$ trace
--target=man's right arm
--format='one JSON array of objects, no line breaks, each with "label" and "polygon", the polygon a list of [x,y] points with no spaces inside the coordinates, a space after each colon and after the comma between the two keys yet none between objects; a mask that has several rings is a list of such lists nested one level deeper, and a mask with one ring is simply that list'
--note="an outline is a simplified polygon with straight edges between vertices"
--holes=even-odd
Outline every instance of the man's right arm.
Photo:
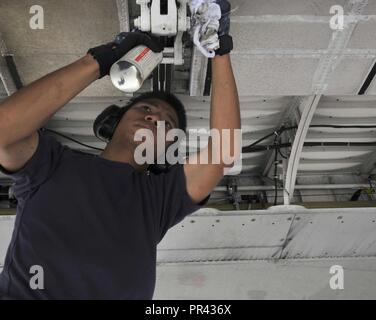
[{"label": "man's right arm", "polygon": [[89,53],[86,56],[73,63],[43,77],[18,91],[9,97],[0,104],[0,164],[6,169],[10,171],[16,171],[24,166],[34,153],[38,145],[38,135],[37,130],[46,124],[52,116],[61,108],[74,97],[93,82],[100,77],[99,66],[96,60]]},{"label": "man's right arm", "polygon": [[70,100],[97,79],[108,75],[112,65],[133,48],[141,44],[145,45],[155,52],[163,52],[163,46],[159,44],[159,40],[141,31],[120,33],[113,42],[90,49],[85,57],[38,80],[17,92],[0,104],[0,165],[10,171],[16,171],[24,166],[37,149],[39,136],[37,130],[46,124],[51,117]]}]

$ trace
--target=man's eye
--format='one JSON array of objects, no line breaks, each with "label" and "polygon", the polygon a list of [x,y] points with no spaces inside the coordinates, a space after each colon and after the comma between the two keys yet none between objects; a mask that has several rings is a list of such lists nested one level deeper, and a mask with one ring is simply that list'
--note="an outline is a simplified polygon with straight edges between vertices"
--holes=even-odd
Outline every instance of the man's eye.
[{"label": "man's eye", "polygon": [[146,106],[144,106],[144,109],[148,111],[149,113],[151,111],[150,107]]}]

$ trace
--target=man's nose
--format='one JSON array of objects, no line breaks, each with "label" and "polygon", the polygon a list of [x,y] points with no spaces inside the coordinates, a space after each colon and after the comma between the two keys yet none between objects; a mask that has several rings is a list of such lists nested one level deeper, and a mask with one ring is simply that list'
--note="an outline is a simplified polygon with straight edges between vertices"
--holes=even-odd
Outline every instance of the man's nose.
[{"label": "man's nose", "polygon": [[157,127],[158,124],[157,121],[161,121],[161,117],[157,114],[150,114],[145,117],[146,122],[147,121],[150,121]]}]

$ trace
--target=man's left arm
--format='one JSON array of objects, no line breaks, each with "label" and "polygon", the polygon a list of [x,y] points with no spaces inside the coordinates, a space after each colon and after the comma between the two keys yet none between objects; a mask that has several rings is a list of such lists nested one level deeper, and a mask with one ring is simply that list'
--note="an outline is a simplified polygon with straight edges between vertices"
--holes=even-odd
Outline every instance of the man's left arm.
[{"label": "man's left arm", "polygon": [[[238,93],[231,63],[230,54],[218,55],[212,59],[212,93],[210,119],[210,129],[215,129],[219,131],[220,137],[219,141],[210,137],[207,148],[189,157],[184,165],[184,171],[186,178],[186,182],[187,192],[195,203],[198,203],[207,197],[210,193],[223,177],[225,168],[231,166],[223,156],[222,147],[229,147],[231,150],[223,150],[228,154],[234,157],[234,161],[240,158],[241,152],[240,148],[239,135],[234,134],[236,129],[241,129],[240,110]],[[230,132],[230,146],[222,140],[222,136],[223,128]],[[200,162],[200,157],[203,152],[207,152],[208,156],[206,164]],[[213,160],[212,155],[217,155]]]}]

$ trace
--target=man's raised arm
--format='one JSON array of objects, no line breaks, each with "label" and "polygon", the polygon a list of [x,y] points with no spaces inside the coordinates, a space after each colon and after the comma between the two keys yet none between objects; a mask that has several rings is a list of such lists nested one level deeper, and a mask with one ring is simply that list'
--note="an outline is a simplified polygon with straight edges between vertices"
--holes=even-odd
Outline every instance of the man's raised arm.
[{"label": "man's raised arm", "polygon": [[148,46],[151,50],[159,52],[163,50],[161,46],[146,34],[139,32],[121,33],[113,42],[90,49],[85,57],[42,78],[15,93],[0,104],[0,164],[4,169],[14,172],[22,168],[34,154],[39,144],[39,137],[37,131],[61,108],[69,101],[94,81],[107,75],[112,65],[131,49],[141,44]]},{"label": "man's raised arm", "polygon": [[[191,198],[197,203],[201,202],[214,188],[222,178],[224,174],[224,168],[232,165],[236,160],[240,159],[241,153],[240,147],[241,143],[241,135],[239,135],[241,127],[239,99],[229,53],[232,49],[232,38],[228,35],[230,23],[229,22],[229,14],[226,15],[226,21],[221,21],[221,25],[219,33],[221,47],[216,51],[216,55],[212,60],[212,91],[210,121],[210,128],[218,133],[220,139],[214,139],[209,136],[208,148],[199,152],[189,157],[187,163],[184,164],[184,170],[186,177],[187,191]],[[221,11],[229,13],[230,9],[230,5],[227,1],[221,0],[216,1],[221,4],[221,10],[225,6],[227,11]],[[199,160],[205,159],[201,156],[205,152],[208,156],[208,161],[205,163]],[[229,131],[230,143],[222,138],[227,136],[225,131]],[[223,155],[227,155],[233,158],[230,164]],[[221,150],[224,148],[228,150]]]},{"label": "man's raised arm", "polygon": [[87,54],[86,56],[73,63],[47,75],[25,87],[15,93],[0,104],[0,146],[4,146],[11,145],[25,138],[35,132],[47,122],[51,116],[55,113],[70,100],[99,77],[99,65],[91,55]]},{"label": "man's raised arm", "polygon": [[133,48],[141,44],[148,46],[151,50],[159,52],[163,50],[159,43],[144,33],[138,32],[130,32],[119,35],[113,42],[90,49],[86,56],[71,64],[45,76],[20,90],[8,98],[0,104],[0,147],[4,148],[30,136],[46,123],[50,117],[80,92],[97,79],[108,75],[111,66],[125,54]]}]

